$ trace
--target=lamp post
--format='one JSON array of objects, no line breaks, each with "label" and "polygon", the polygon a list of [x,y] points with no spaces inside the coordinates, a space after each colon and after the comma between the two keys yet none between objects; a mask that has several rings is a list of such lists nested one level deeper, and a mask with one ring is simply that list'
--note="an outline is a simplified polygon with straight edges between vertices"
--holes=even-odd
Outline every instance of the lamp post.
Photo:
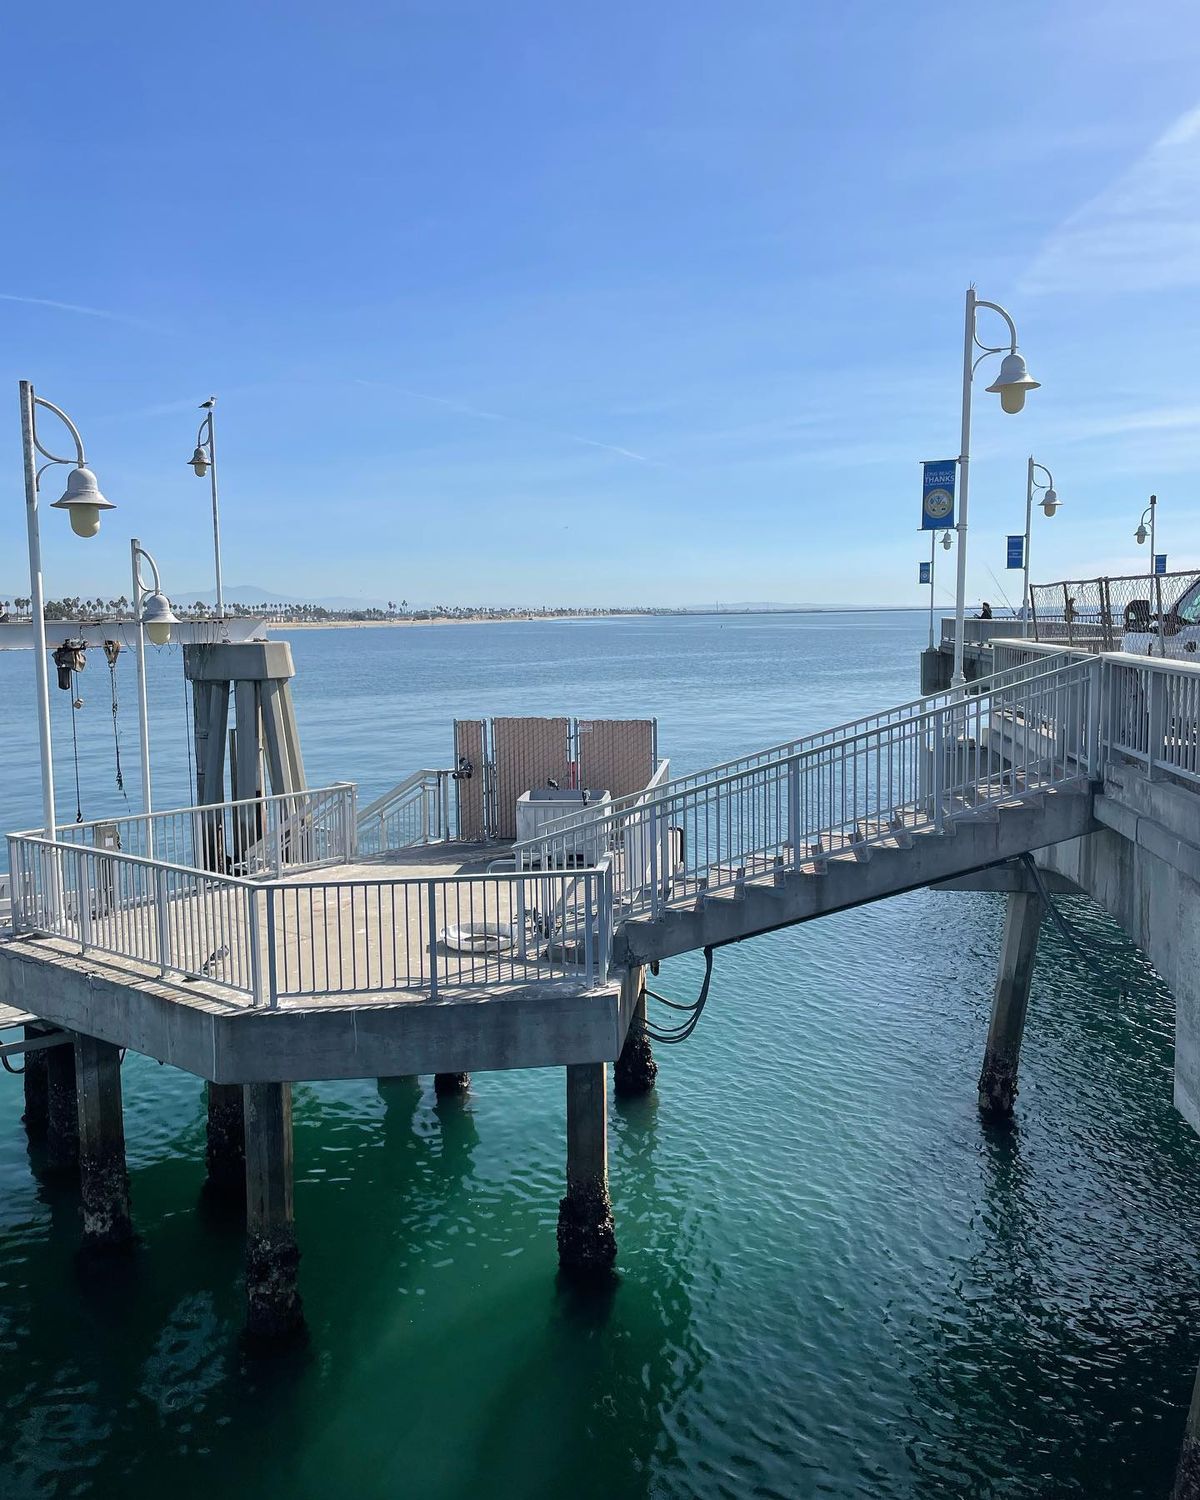
[{"label": "lamp post", "polygon": [[[955,621],[955,644],[952,686],[960,689],[965,681],[963,666],[965,635],[965,607],[971,406],[973,375],[978,364],[991,354],[1004,353],[997,379],[986,390],[999,395],[1004,412],[1017,413],[1022,409],[1028,391],[1038,388],[1041,383],[1029,377],[1024,358],[1019,352],[1016,328],[1012,318],[1001,305],[977,297],[973,286],[966,293],[962,406],[961,449],[959,460],[959,520],[956,528],[959,534]],[[988,346],[978,339],[976,327],[978,308],[988,308],[998,313],[1008,326],[1010,340],[1007,354],[1004,346]],[[982,351],[977,358],[974,351],[977,346]]]},{"label": "lamp post", "polygon": [[200,407],[207,412],[198,430],[196,445],[192,458],[188,461],[197,476],[203,478],[207,472],[210,478],[214,545],[217,618],[224,618],[224,607],[216,461],[214,419],[216,396],[211,396]]},{"label": "lamp post", "polygon": [[[102,511],[114,508],[101,494],[94,474],[87,465],[82,439],[72,420],[58,406],[36,395],[30,382],[19,382],[32,620],[34,636],[44,836],[53,842],[56,834],[50,707],[39,518],[39,486],[42,473],[54,464],[73,464],[64,493],[50,508],[67,510],[74,533],[87,539],[98,532]],[[36,414],[39,407],[58,415],[71,434],[77,452],[74,459],[54,455],[42,444],[37,433]],[[47,461],[38,469],[38,453]]]},{"label": "lamp post", "polygon": [[[1149,572],[1151,577],[1155,576],[1156,534],[1156,510],[1157,502],[1156,495],[1151,494],[1148,505],[1143,512],[1135,535],[1135,539],[1139,546],[1144,544],[1149,537],[1150,545],[1150,561]],[[1147,530],[1147,517],[1149,521],[1149,529]]]},{"label": "lamp post", "polygon": [[[1044,514],[1049,518],[1054,515],[1060,503],[1054,486],[1053,476],[1045,466],[1035,462],[1031,454],[1028,458],[1026,512],[1023,564],[1024,571],[1023,580],[1022,635],[1028,637],[1031,611],[1030,566],[1031,523],[1035,491],[1040,490],[1045,491],[1040,502]],[[1046,476],[1047,483],[1043,485],[1037,482],[1035,473],[1039,471]]]},{"label": "lamp post", "polygon": [[[934,594],[937,538],[936,532],[931,532],[931,554],[929,568],[930,601],[929,606],[929,649],[933,650],[935,644],[934,623]],[[949,550],[952,543],[951,533],[948,529],[941,538],[941,544],[944,550]]]},{"label": "lamp post", "polygon": [[[152,555],[134,537],[131,541],[131,562],[134,613],[137,626],[137,659],[139,714],[139,734],[143,812],[147,816],[146,835],[146,850],[148,857],[153,855],[153,828],[149,819],[152,809],[148,714],[145,662],[145,640],[148,635],[153,644],[164,645],[169,641],[172,625],[178,623],[169,601],[162,591],[159,571]],[[142,561],[148,564],[153,576],[153,588],[148,588],[142,576],[140,565]]]}]

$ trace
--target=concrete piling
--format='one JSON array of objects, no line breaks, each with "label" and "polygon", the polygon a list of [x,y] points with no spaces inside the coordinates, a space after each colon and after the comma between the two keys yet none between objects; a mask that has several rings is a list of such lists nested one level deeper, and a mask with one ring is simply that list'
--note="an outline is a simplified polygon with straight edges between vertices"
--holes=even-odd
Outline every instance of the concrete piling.
[{"label": "concrete piling", "polygon": [[435,1094],[439,1097],[444,1097],[461,1095],[467,1093],[470,1087],[470,1073],[437,1073],[434,1079]]},{"label": "concrete piling", "polygon": [[622,979],[622,1010],[630,1009],[630,1022],[622,1049],[614,1067],[614,1089],[617,1095],[624,1097],[635,1097],[649,1092],[654,1086],[658,1070],[646,1029],[645,969],[639,965],[628,969]]},{"label": "concrete piling", "polygon": [[217,1084],[210,1081],[206,1085],[206,1156],[207,1188],[225,1200],[242,1199],[246,1183],[245,1124],[242,1086]]},{"label": "concrete piling", "polygon": [[1009,894],[1002,949],[984,1061],[979,1083],[979,1108],[988,1117],[1004,1119],[1011,1116],[1018,1089],[1017,1079],[1019,1058],[1044,904],[1040,894],[1018,891]]},{"label": "concrete piling", "polygon": [[291,1084],[287,1083],[261,1083],[244,1085],[247,1240],[246,1261],[247,1333],[256,1340],[275,1343],[298,1336],[305,1323],[297,1282],[300,1253],[296,1242],[294,1220]]},{"label": "concrete piling", "polygon": [[[48,1126],[48,1061],[46,1049],[24,1053],[23,1064],[24,1111],[22,1119],[31,1140],[44,1141]],[[28,1043],[46,1034],[45,1029],[38,1026],[25,1026],[24,1037]]]},{"label": "concrete piling", "polygon": [[135,1239],[131,1217],[123,1122],[120,1049],[114,1045],[80,1033],[73,1044],[78,1106],[78,1139],[84,1242],[88,1249],[111,1250],[128,1246]]},{"label": "concrete piling", "polygon": [[46,1171],[52,1175],[73,1174],[77,1169],[79,1157],[79,1122],[75,1051],[72,1045],[66,1044],[46,1050]]},{"label": "concrete piling", "polygon": [[567,1191],[560,1203],[557,1232],[560,1266],[568,1272],[594,1274],[608,1271],[615,1262],[617,1251],[607,1172],[607,1116],[606,1065],[602,1063],[567,1065]]},{"label": "concrete piling", "polygon": [[1172,1500],[1200,1500],[1200,1374],[1198,1372],[1194,1386],[1172,1493]]}]

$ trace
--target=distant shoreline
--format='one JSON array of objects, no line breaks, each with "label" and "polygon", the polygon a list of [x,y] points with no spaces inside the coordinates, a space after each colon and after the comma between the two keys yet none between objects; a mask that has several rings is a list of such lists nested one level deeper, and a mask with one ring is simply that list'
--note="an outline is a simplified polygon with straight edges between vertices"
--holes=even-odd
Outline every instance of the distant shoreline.
[{"label": "distant shoreline", "polygon": [[929,606],[882,605],[878,606],[800,606],[774,609],[716,610],[599,611],[594,614],[576,612],[556,614],[533,613],[486,616],[410,618],[305,620],[281,616],[263,620],[264,627],[271,630],[353,629],[556,622],[579,620],[690,618],[754,618],[787,615],[818,615],[907,612],[926,614]]}]

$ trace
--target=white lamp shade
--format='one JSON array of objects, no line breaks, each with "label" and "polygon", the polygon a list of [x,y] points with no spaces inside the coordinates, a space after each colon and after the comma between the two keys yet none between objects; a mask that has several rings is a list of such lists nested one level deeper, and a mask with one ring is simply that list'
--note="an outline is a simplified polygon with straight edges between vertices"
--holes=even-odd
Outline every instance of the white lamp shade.
[{"label": "white lamp shade", "polygon": [[147,594],[143,601],[142,620],[148,637],[153,644],[164,645],[169,642],[172,626],[179,622],[172,609],[168,597],[160,592]]},{"label": "white lamp shade", "polygon": [[1040,383],[1029,376],[1024,358],[1019,352],[1013,351],[1004,357],[997,379],[985,389],[990,393],[1000,394],[1002,408],[1006,413],[1017,413],[1023,408],[1027,392],[1040,387]]},{"label": "white lamp shade", "polygon": [[1058,506],[1058,499],[1057,494],[1053,487],[1049,487],[1046,491],[1041,503],[1045,516],[1050,517],[1054,515]]},{"label": "white lamp shade", "polygon": [[942,547],[946,550],[950,549],[952,542],[951,532],[947,531],[943,536],[941,540]]},{"label": "white lamp shade", "polygon": [[54,502],[51,508],[60,508],[68,511],[73,531],[79,536],[88,537],[96,535],[99,529],[101,511],[116,508],[100,493],[94,472],[81,464],[69,473],[66,489],[60,499]]},{"label": "white lamp shade", "polygon": [[1135,540],[1140,545],[1144,544],[1147,539],[1148,534],[1144,524],[1140,524],[1135,534]]},{"label": "white lamp shade", "polygon": [[208,457],[203,447],[197,446],[189,463],[198,477],[202,477],[206,474],[208,466]]}]

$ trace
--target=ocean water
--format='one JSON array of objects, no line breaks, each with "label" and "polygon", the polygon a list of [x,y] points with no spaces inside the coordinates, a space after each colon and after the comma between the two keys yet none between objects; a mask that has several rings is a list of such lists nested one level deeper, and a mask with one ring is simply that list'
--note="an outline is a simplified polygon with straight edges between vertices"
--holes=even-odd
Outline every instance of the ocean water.
[{"label": "ocean water", "polygon": [[[1070,902],[1073,919],[1106,944],[1100,979],[1046,926],[1034,981],[1015,1128],[984,1129],[974,1103],[1004,910],[1001,898],[920,892],[718,952],[709,1008],[689,1043],[659,1050],[659,1087],[648,1100],[611,1105],[610,1170],[620,1252],[618,1281],[604,1296],[582,1296],[557,1279],[554,1232],[564,1155],[564,1083],[558,1071],[476,1076],[466,1101],[436,1102],[430,1082],[297,1085],[295,1094],[296,1207],[310,1339],[305,1350],[264,1360],[241,1344],[241,1230],[203,1211],[203,1096],[200,1081],[130,1054],[123,1068],[129,1164],[140,1245],[129,1263],[96,1274],[77,1264],[77,1202],[37,1176],[20,1123],[20,1078],[0,1074],[0,1496],[162,1497],[533,1497],[582,1496],[1159,1497],[1167,1492],[1200,1343],[1200,1144],[1171,1107],[1172,1001],[1146,963],[1089,902]],[[679,772],[913,696],[926,622],[916,614],[673,618],[294,633],[295,693],[310,783],[351,776],[369,798],[418,765],[448,763],[452,717],[502,712],[657,715],[662,749]],[[4,828],[36,825],[40,809],[28,654],[0,655]],[[85,818],[117,809],[109,672],[93,661],[80,681],[79,798]],[[179,651],[153,652],[150,684],[158,802],[181,801],[189,778]],[[132,656],[117,664],[117,724],[132,803],[138,787]],[[60,818],[77,810],[69,698],[54,692]],[[682,999],[695,994],[701,965],[694,956],[666,963],[658,987]]]}]

